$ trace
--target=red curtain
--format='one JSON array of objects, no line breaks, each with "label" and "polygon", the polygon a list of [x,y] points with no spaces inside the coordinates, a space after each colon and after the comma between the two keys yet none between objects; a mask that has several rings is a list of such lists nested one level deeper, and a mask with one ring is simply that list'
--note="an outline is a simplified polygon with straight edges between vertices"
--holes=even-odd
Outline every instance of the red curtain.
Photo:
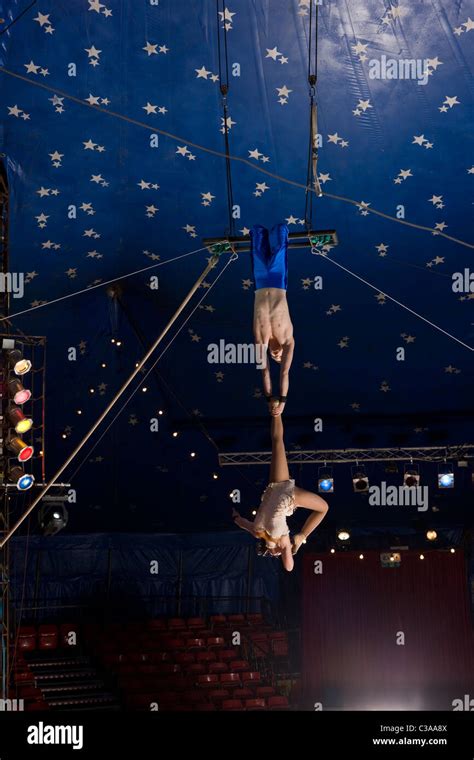
[{"label": "red curtain", "polygon": [[474,639],[468,595],[465,560],[462,552],[429,551],[421,561],[419,552],[402,552],[401,567],[382,568],[379,552],[364,552],[364,559],[359,559],[359,553],[305,554],[303,570],[303,679],[309,703],[321,703],[324,709],[452,709],[452,702],[468,693],[474,698]]}]

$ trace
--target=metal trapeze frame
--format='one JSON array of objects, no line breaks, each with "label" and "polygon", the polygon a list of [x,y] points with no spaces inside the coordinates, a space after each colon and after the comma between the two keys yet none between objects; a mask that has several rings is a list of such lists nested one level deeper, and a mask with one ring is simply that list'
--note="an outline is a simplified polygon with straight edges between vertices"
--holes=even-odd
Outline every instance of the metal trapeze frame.
[{"label": "metal trapeze frame", "polygon": [[[288,464],[327,464],[373,462],[412,462],[416,461],[435,462],[441,462],[457,460],[469,460],[474,459],[474,445],[468,444],[459,444],[448,446],[418,447],[388,448],[352,449],[304,450],[287,452],[287,458]],[[271,463],[271,452],[255,451],[257,452],[235,452],[219,453],[219,466],[267,465]]]},{"label": "metal trapeze frame", "polygon": [[[288,249],[300,249],[326,245],[336,246],[339,242],[336,230],[329,230],[314,230],[302,232],[290,232],[288,236],[289,241]],[[238,253],[251,250],[251,240],[250,236],[234,236],[222,237],[216,238],[204,238],[202,241],[203,245],[209,249],[211,253],[215,253],[214,247],[228,246],[227,250],[231,249]]]}]

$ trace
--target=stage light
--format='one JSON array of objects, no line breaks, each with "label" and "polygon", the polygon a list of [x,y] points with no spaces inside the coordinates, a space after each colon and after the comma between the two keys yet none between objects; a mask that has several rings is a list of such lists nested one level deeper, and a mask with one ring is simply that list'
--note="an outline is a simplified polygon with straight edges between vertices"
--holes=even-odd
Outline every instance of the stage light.
[{"label": "stage light", "polygon": [[352,468],[352,476],[353,488],[354,492],[359,493],[364,493],[368,492],[369,488],[369,480],[367,475],[364,469],[358,467],[356,468]]},{"label": "stage light", "polygon": [[115,338],[112,338],[111,341],[111,343],[115,344],[116,342]]},{"label": "stage light", "polygon": [[337,536],[338,540],[342,542],[348,541],[350,538],[350,532],[344,529],[338,531]]},{"label": "stage light", "polygon": [[95,393],[95,389],[91,387],[90,389],[89,387],[89,391],[91,394]]},{"label": "stage light", "polygon": [[165,413],[161,410],[159,410],[158,412],[158,416],[159,414],[160,416],[164,414]]},{"label": "stage light", "polygon": [[191,452],[190,455],[191,458],[195,458],[196,457],[196,453],[195,452]]},{"label": "stage light", "polygon": [[424,560],[425,558],[423,554],[420,554],[419,558],[420,560]]},{"label": "stage light", "polygon": [[454,488],[454,473],[452,465],[445,464],[438,467],[438,489],[449,489]]},{"label": "stage light", "polygon": [[255,516],[256,516],[257,512],[256,510],[252,510],[252,515]]},{"label": "stage light", "polygon": [[436,540],[438,536],[436,531],[434,530],[428,530],[426,533],[426,539],[429,541],[434,541]]},{"label": "stage light", "polygon": [[11,451],[16,455],[19,462],[23,462],[27,461],[33,456],[34,450],[32,446],[28,445],[18,437],[12,437],[7,442],[7,448]]},{"label": "stage light", "polygon": [[16,375],[21,376],[25,374],[30,371],[32,365],[31,361],[24,358],[20,350],[16,349],[7,352],[8,360],[10,365],[13,369]]},{"label": "stage light", "polygon": [[78,409],[77,412],[78,415],[81,415],[82,414],[82,410]]},{"label": "stage light", "polygon": [[450,551],[450,553],[454,554],[455,553],[455,549],[453,548],[451,548]]},{"label": "stage light", "polygon": [[8,383],[8,388],[10,397],[12,397],[15,404],[19,404],[20,405],[26,403],[31,397],[31,391],[24,388],[21,382],[18,378],[12,378]]},{"label": "stage light", "polygon": [[40,528],[44,536],[52,536],[56,534],[66,526],[68,522],[68,513],[64,503],[57,500],[57,497],[53,497],[54,501],[45,501],[40,508],[38,517]]},{"label": "stage light", "polygon": [[19,407],[10,407],[7,411],[7,417],[10,424],[14,427],[16,432],[20,434],[29,431],[33,425],[33,419],[27,418]]},{"label": "stage light", "polygon": [[332,493],[334,490],[334,482],[332,478],[325,478],[318,480],[318,491],[325,493]]},{"label": "stage light", "polygon": [[331,554],[334,554],[335,553],[335,549],[333,548],[331,548],[330,551]]},{"label": "stage light", "polygon": [[178,438],[179,433],[176,431],[175,430],[172,434],[172,436],[176,438],[177,436]]},{"label": "stage light", "polygon": [[419,486],[420,480],[420,475],[417,466],[411,465],[405,466],[404,473],[404,485],[407,487],[415,487]]},{"label": "stage light", "polygon": [[364,555],[362,554],[360,554],[359,557],[360,560],[363,560],[364,559]]},{"label": "stage light", "polygon": [[143,387],[142,390],[143,392],[147,392],[147,387]]},{"label": "stage light", "polygon": [[9,472],[9,479],[16,484],[17,489],[21,491],[25,491],[29,489],[33,486],[35,480],[33,475],[29,473],[25,474],[23,469],[19,466],[14,466]]},{"label": "stage light", "polygon": [[67,437],[66,433],[63,433],[61,437],[64,439],[68,438]]},{"label": "stage light", "polygon": [[107,366],[105,362],[102,362],[101,365],[102,368],[106,368],[106,366]]},{"label": "stage light", "polygon": [[214,480],[217,480],[218,478],[218,474],[214,473],[213,472],[213,476],[212,476]]},{"label": "stage light", "polygon": [[116,341],[116,346],[119,347],[122,345],[122,341]]}]

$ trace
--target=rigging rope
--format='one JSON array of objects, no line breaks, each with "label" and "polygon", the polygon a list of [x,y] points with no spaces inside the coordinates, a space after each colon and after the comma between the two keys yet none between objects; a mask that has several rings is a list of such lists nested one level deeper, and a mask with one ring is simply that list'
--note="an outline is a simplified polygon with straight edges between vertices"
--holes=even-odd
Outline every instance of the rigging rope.
[{"label": "rigging rope", "polygon": [[[226,186],[229,236],[235,236],[235,226],[233,216],[233,195],[230,153],[229,128],[229,115],[228,110],[227,97],[229,90],[229,74],[228,55],[227,32],[225,17],[225,0],[222,0],[222,6],[223,10],[219,12],[219,0],[216,0],[217,33],[218,51],[218,64],[220,91],[222,96],[223,118],[223,126],[222,130],[224,135],[226,166]],[[225,78],[223,76],[221,34],[221,29],[219,16],[221,12],[223,19],[223,27]]]}]

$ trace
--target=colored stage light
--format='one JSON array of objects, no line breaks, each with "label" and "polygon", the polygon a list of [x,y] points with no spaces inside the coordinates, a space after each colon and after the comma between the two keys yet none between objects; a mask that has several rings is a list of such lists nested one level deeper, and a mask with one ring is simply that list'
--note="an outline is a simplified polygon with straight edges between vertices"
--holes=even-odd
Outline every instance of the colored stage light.
[{"label": "colored stage light", "polygon": [[318,491],[324,493],[332,493],[334,490],[334,478],[322,478],[318,480]]},{"label": "colored stage light", "polygon": [[24,433],[30,430],[33,425],[33,419],[27,418],[19,407],[10,407],[7,412],[7,417],[10,424],[14,427],[16,432],[20,434]]},{"label": "colored stage light", "polygon": [[426,532],[426,536],[427,540],[431,541],[435,541],[436,540],[438,536],[436,531],[434,530],[429,530]]},{"label": "colored stage light", "polygon": [[452,465],[445,464],[438,467],[438,488],[443,489],[449,489],[454,488],[454,473]]},{"label": "colored stage light", "polygon": [[23,404],[27,402],[31,397],[31,390],[25,389],[21,382],[18,378],[12,378],[8,383],[8,388],[10,396],[16,404]]},{"label": "colored stage light", "polygon": [[14,349],[7,352],[7,354],[9,363],[12,367],[15,373],[19,376],[23,375],[30,371],[32,364],[30,360],[24,359],[23,355],[20,350]]},{"label": "colored stage light", "polygon": [[35,480],[33,475],[29,473],[24,473],[23,469],[19,466],[15,466],[10,470],[9,475],[9,479],[16,484],[17,489],[21,491],[25,491],[29,489],[33,486]]},{"label": "colored stage light", "polygon": [[14,453],[17,457],[19,462],[26,462],[33,456],[34,450],[32,446],[28,445],[18,437],[13,437],[8,440],[7,445],[8,449]]},{"label": "colored stage light", "polygon": [[350,533],[347,529],[342,529],[338,531],[337,536],[338,540],[344,542],[349,540],[350,538]]}]

